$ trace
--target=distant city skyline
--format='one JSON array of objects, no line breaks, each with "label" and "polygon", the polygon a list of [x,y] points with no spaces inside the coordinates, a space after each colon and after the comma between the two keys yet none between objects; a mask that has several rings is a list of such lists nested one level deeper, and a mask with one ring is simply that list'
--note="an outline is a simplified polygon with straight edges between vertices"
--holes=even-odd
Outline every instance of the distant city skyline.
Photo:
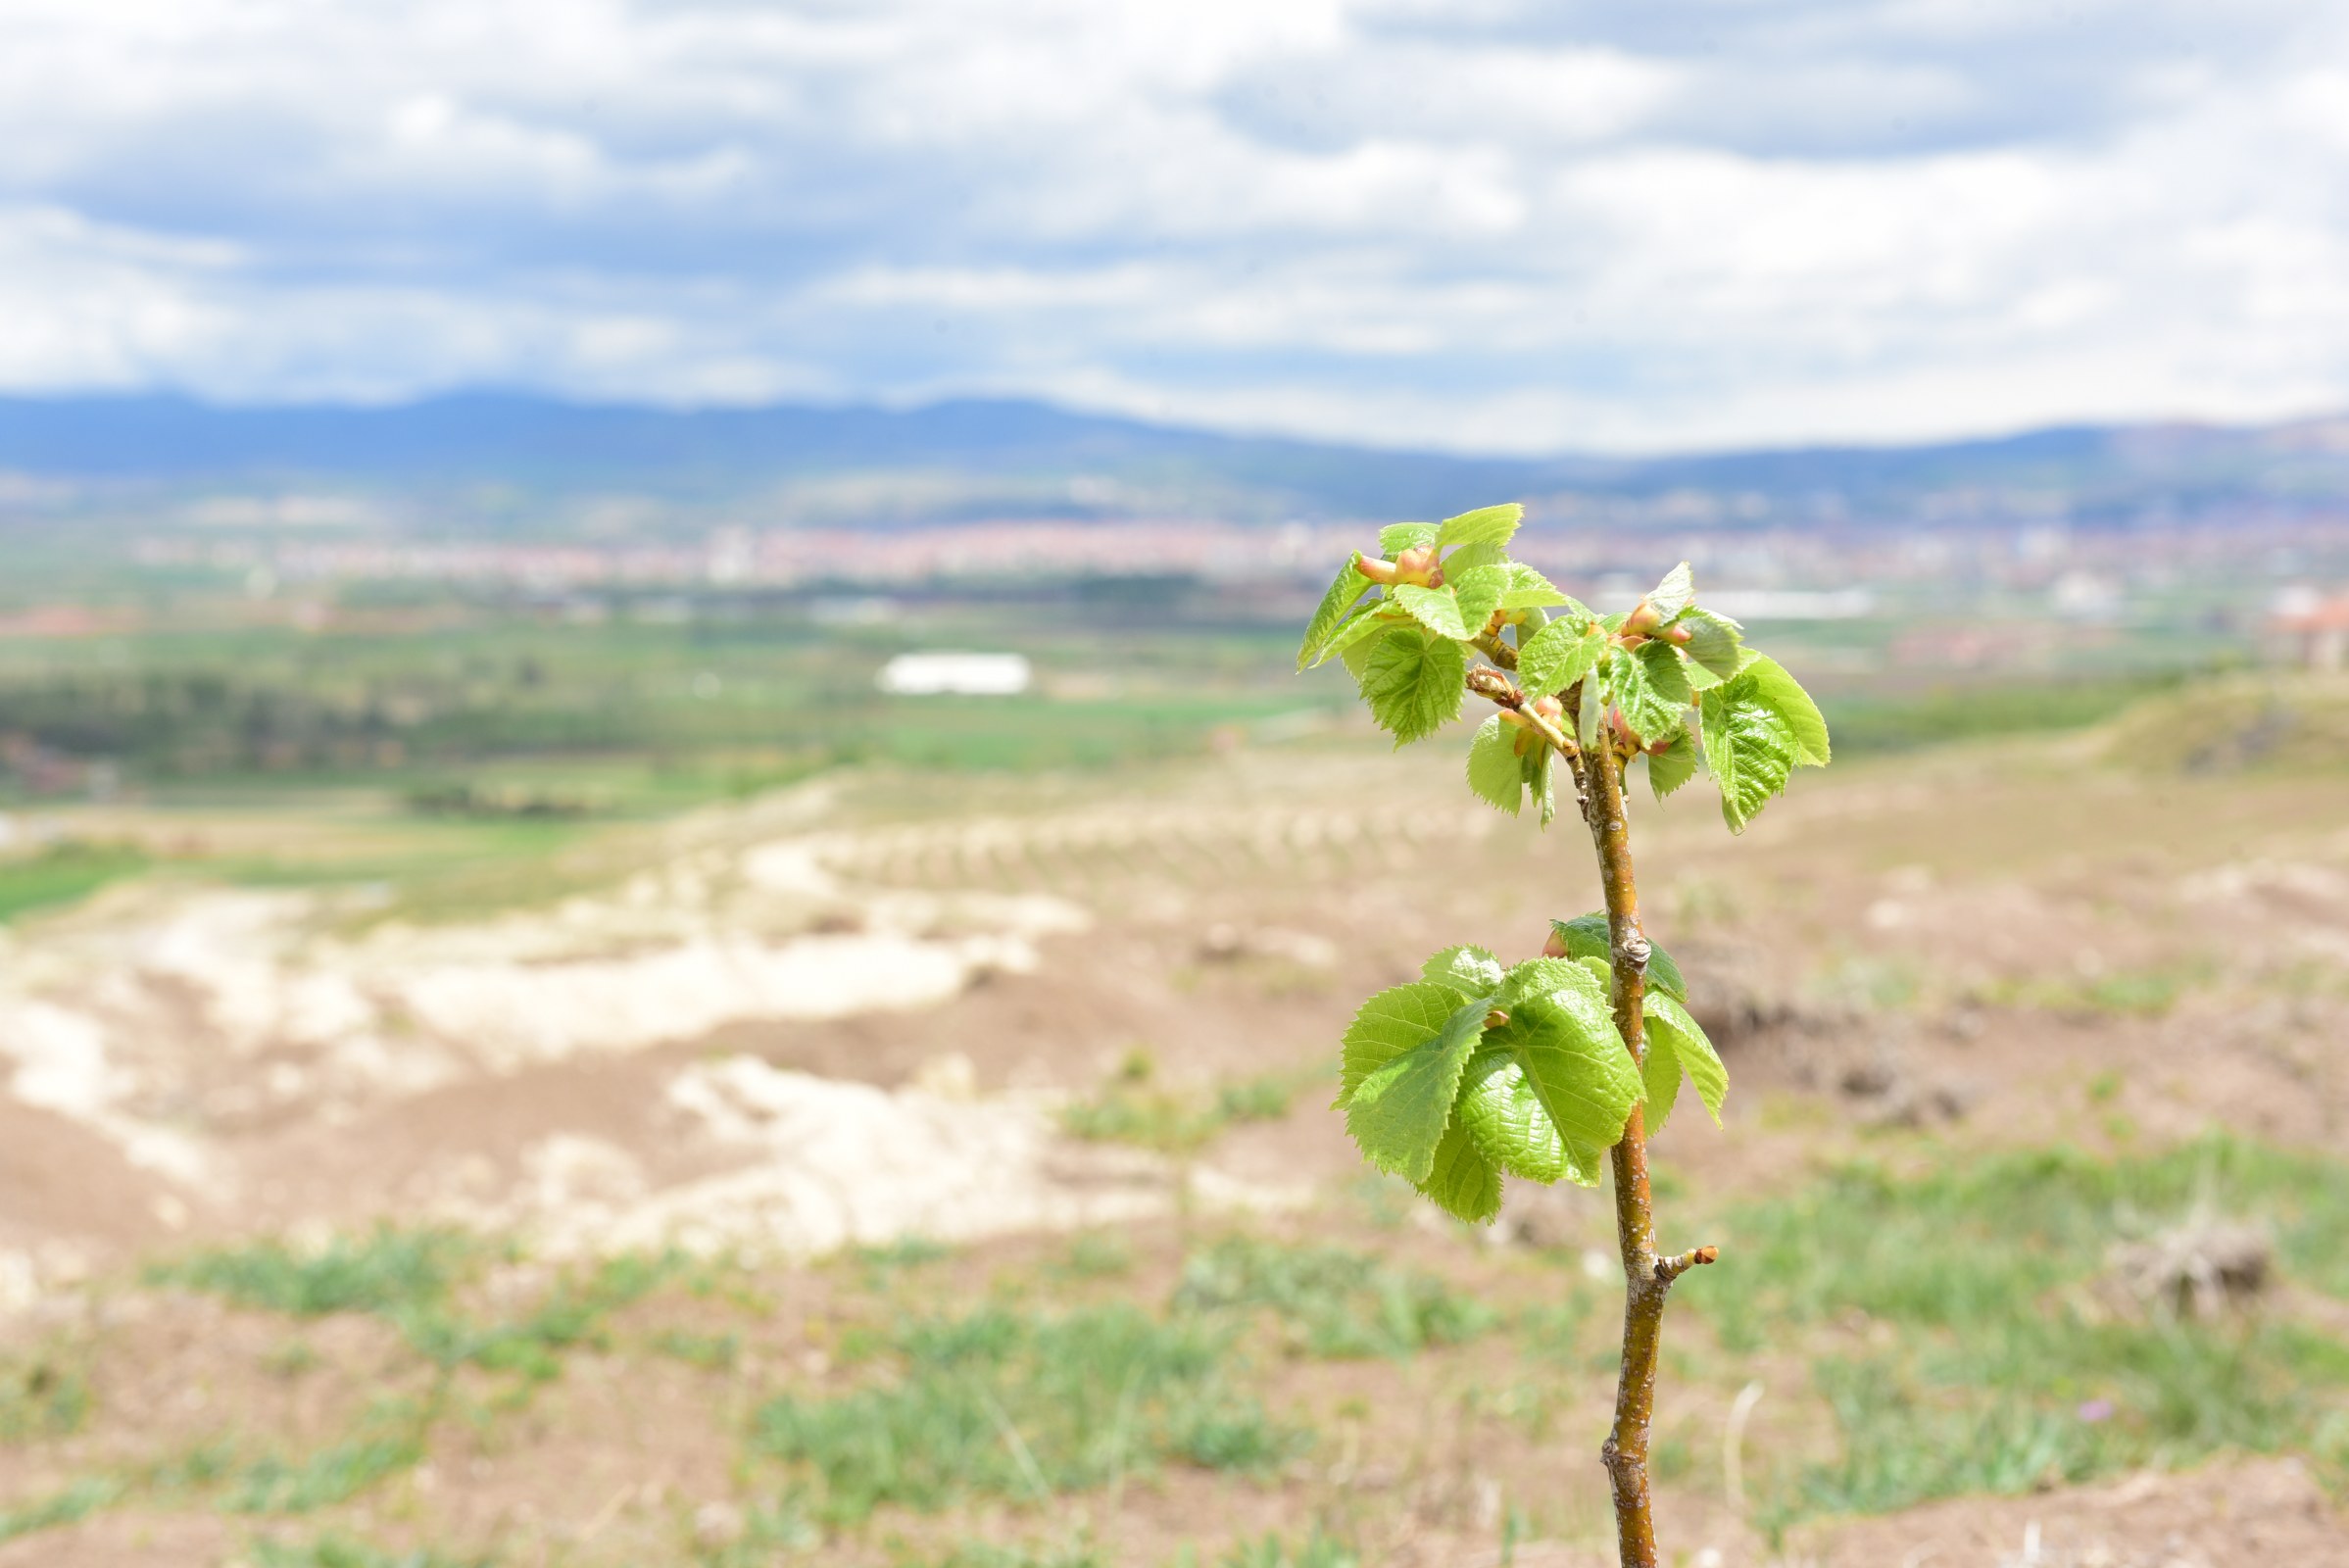
[{"label": "distant city skyline", "polygon": [[630,5],[618,0],[0,0],[0,392],[175,391],[235,403],[400,401],[477,386],[675,407],[1013,396],[1210,428],[1478,453],[1649,452],[1961,437],[2080,421],[2268,419],[2349,409],[2349,9],[2288,0],[2086,0],[2060,9],[2011,0],[1800,0],[1669,9],[1608,3],[887,0]]}]

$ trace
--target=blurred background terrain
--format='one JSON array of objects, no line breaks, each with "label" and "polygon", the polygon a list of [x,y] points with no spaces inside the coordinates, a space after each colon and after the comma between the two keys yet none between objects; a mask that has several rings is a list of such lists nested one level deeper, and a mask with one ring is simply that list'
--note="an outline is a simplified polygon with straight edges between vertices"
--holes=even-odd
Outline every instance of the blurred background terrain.
[{"label": "blurred background terrain", "polygon": [[1942,447],[1537,464],[1224,438],[1017,404],[704,416],[473,398],[380,412],[224,412],[164,399],[0,407],[11,577],[0,591],[0,1118],[4,1561],[567,1562],[1596,1562],[1606,1519],[1591,1443],[1611,1389],[1610,1230],[1598,1194],[1521,1194],[1493,1235],[1468,1235],[1358,1167],[1328,1110],[1334,1040],[1359,998],[1463,938],[1516,956],[1597,897],[1578,834],[1498,817],[1458,787],[1456,745],[1387,754],[1337,666],[1297,676],[1291,652],[1333,558],[1373,536],[1377,493],[1444,506],[1528,496],[1522,552],[1578,596],[1626,602],[1676,559],[1822,693],[1839,756],[1733,844],[1698,792],[1641,813],[1648,902],[1737,1078],[1725,1129],[1682,1118],[1659,1147],[1674,1231],[1722,1241],[1731,1260],[1682,1295],[1661,1460],[1672,1534],[1718,1562],[1884,1562],[1884,1540],[2080,1562],[2228,1561],[2248,1496],[2283,1550],[2317,1553],[2349,1454],[2349,677],[2340,670],[2349,548],[2349,424],[2086,428]]}]

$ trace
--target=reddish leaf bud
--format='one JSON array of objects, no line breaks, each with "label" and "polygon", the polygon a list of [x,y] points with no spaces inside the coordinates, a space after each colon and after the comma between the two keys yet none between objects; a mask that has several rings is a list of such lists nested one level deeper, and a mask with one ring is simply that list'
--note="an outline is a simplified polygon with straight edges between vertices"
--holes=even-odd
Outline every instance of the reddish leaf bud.
[{"label": "reddish leaf bud", "polygon": [[1429,586],[1443,586],[1444,577],[1438,564],[1438,552],[1434,546],[1422,546],[1400,552],[1394,564],[1398,581]]}]

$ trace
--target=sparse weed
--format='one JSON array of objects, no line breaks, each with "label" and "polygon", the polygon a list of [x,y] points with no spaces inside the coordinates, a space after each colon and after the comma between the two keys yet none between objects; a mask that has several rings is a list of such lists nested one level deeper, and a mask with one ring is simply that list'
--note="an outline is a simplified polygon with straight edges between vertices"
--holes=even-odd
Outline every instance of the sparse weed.
[{"label": "sparse weed", "polygon": [[429,1412],[411,1400],[382,1400],[371,1410],[356,1435],[292,1461],[271,1455],[247,1467],[222,1502],[227,1511],[242,1513],[303,1513],[345,1501],[390,1475],[413,1466],[422,1458]]},{"label": "sparse weed", "polygon": [[111,1477],[87,1477],[75,1481],[49,1495],[0,1513],[0,1543],[24,1535],[76,1522],[120,1499],[124,1490],[121,1482]]},{"label": "sparse weed", "polygon": [[941,1242],[921,1236],[906,1236],[886,1244],[854,1249],[850,1255],[856,1262],[870,1270],[881,1272],[919,1266],[941,1261],[952,1255],[952,1250]]},{"label": "sparse weed", "polygon": [[1059,1272],[1073,1278],[1101,1278],[1125,1275],[1134,1264],[1131,1249],[1119,1238],[1105,1233],[1088,1232],[1075,1238],[1057,1267]]},{"label": "sparse weed", "polygon": [[2005,982],[1988,987],[1982,1000],[1997,1004],[2031,1007],[2076,1018],[2116,1017],[2159,1017],[2167,1014],[2185,994],[2210,983],[2214,977],[2209,965],[2183,964],[2166,968],[2117,971],[2070,979],[2044,979]]},{"label": "sparse weed", "polygon": [[739,1358],[741,1344],[740,1336],[733,1333],[709,1335],[671,1329],[657,1336],[651,1344],[656,1351],[707,1371],[724,1371],[732,1369]]},{"label": "sparse weed", "polygon": [[148,1281],[215,1292],[242,1305],[312,1317],[344,1311],[385,1312],[436,1303],[480,1253],[479,1243],[450,1231],[402,1231],[380,1226],[363,1239],[336,1238],[319,1251],[302,1251],[275,1241],[204,1252],[148,1270]]},{"label": "sparse weed", "polygon": [[392,1551],[345,1535],[329,1533],[300,1544],[257,1538],[250,1544],[256,1568],[492,1568],[494,1556],[453,1556],[425,1546],[405,1552]]},{"label": "sparse weed", "polygon": [[677,1259],[624,1254],[596,1263],[585,1275],[565,1274],[530,1313],[512,1322],[474,1323],[437,1304],[399,1314],[401,1325],[415,1348],[445,1369],[467,1363],[489,1370],[518,1373],[528,1382],[546,1382],[561,1374],[560,1351],[599,1340],[606,1316],[661,1286]]},{"label": "sparse weed", "polygon": [[[1269,1534],[1260,1539],[1236,1543],[1217,1559],[1217,1568],[1358,1568],[1361,1559],[1348,1545],[1317,1529],[1294,1546],[1276,1534]],[[1195,1550],[1187,1547],[1176,1560],[1179,1568],[1195,1568],[1199,1560]]]},{"label": "sparse weed", "polygon": [[1428,1346],[1460,1343],[1481,1333],[1495,1321],[1495,1313],[1478,1301],[1456,1294],[1436,1277],[1399,1271],[1363,1254],[1333,1248],[1293,1248],[1247,1237],[1232,1237],[1192,1255],[1174,1298],[1178,1308],[1202,1312],[1254,1307],[1271,1309],[1293,1348],[1325,1357],[1406,1356]]},{"label": "sparse weed", "polygon": [[778,1397],[758,1412],[754,1446],[794,1467],[814,1512],[834,1522],[856,1522],[886,1501],[933,1510],[974,1494],[1032,1499],[1101,1484],[1168,1458],[1234,1470],[1260,1468],[1279,1460],[1294,1445],[1233,1382],[1226,1337],[1198,1321],[1159,1323],[1122,1305],[1037,1318],[991,1307],[961,1318],[913,1323],[894,1338],[895,1380],[832,1398]]},{"label": "sparse weed", "polygon": [[1207,1144],[1236,1124],[1283,1119],[1307,1079],[1296,1073],[1275,1073],[1220,1086],[1210,1096],[1148,1087],[1147,1074],[1139,1078],[1123,1072],[1093,1099],[1072,1102],[1061,1109],[1061,1125],[1072,1136],[1086,1141],[1125,1143],[1171,1153],[1187,1153]]},{"label": "sparse weed", "polygon": [[946,1557],[935,1561],[933,1568],[1109,1568],[1109,1561],[1089,1544],[1079,1543],[1057,1547],[1021,1547],[973,1543],[958,1547]]},{"label": "sparse weed", "polygon": [[92,1402],[88,1378],[76,1355],[52,1348],[27,1354],[0,1358],[0,1443],[16,1443],[66,1436],[79,1430],[88,1417]]},{"label": "sparse weed", "polygon": [[1763,1517],[1776,1527],[1814,1512],[1882,1511],[1962,1492],[2015,1492],[2150,1463],[2177,1463],[2225,1449],[2310,1449],[2326,1420],[2349,1419],[2349,1347],[2295,1325],[2252,1315],[2235,1322],[2198,1323],[2114,1311],[2092,1289],[2113,1241],[2157,1230],[2195,1209],[2261,1214],[2273,1223],[2287,1273],[2321,1290],[2349,1295],[2349,1168],[2216,1137],[2154,1156],[2110,1163],[2068,1151],[2000,1154],[1908,1180],[1854,1166],[1798,1200],[1737,1210],[1730,1227],[1743,1280],[1736,1293],[1707,1293],[1702,1307],[1731,1350],[1783,1343],[1802,1324],[1868,1322],[1890,1332],[1884,1349],[1824,1360],[1816,1376],[1843,1440],[1840,1459],[1794,1472]]}]

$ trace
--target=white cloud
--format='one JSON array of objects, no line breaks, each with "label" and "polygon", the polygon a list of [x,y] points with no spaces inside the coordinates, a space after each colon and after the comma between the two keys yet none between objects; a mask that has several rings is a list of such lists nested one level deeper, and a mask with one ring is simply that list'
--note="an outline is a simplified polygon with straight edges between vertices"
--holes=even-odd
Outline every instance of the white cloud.
[{"label": "white cloud", "polygon": [[1362,438],[1526,450],[1937,434],[2083,416],[2260,416],[2349,404],[2349,33],[2339,12],[2244,0],[2224,29],[2190,7],[2091,4],[2062,28],[2040,7],[1913,1],[1738,7],[1707,49],[1639,7],[1595,8],[1568,28],[1546,7],[966,0],[631,6],[618,0],[0,1],[0,386],[174,386],[236,399],[397,396],[478,383],[670,401],[1029,392],[1167,416]]}]

